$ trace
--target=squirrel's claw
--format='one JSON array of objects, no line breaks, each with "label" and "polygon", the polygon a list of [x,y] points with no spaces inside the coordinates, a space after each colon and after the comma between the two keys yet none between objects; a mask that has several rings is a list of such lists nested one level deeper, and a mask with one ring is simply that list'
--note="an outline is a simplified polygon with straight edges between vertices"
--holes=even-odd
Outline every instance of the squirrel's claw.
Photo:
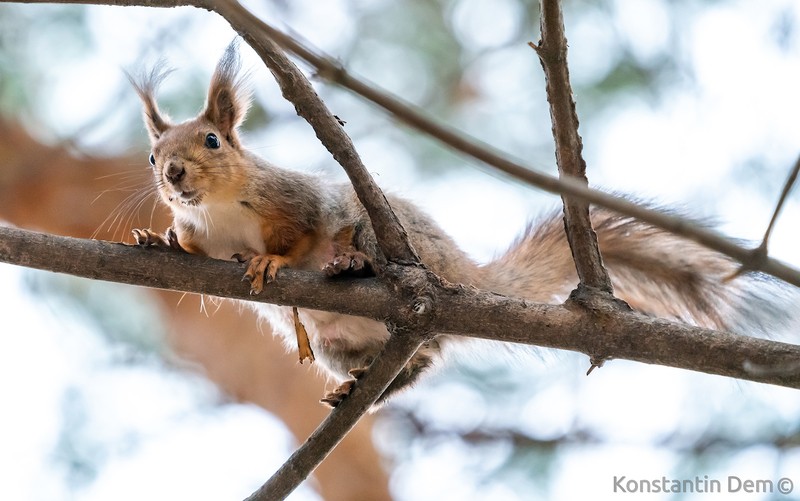
[{"label": "squirrel's claw", "polygon": [[144,247],[156,247],[165,248],[181,252],[187,252],[179,243],[177,234],[174,229],[169,227],[163,236],[149,229],[133,229],[132,234],[137,245]]},{"label": "squirrel's claw", "polygon": [[166,242],[170,248],[176,251],[185,252],[189,252],[181,246],[178,240],[178,236],[174,229],[171,227],[166,230]]},{"label": "squirrel's claw", "polygon": [[337,388],[332,391],[327,393],[319,402],[331,408],[337,407],[351,392],[357,382],[367,370],[367,368],[356,368],[351,370],[347,373],[354,379],[347,380],[340,384]]},{"label": "squirrel's claw", "polygon": [[368,276],[374,274],[370,258],[362,252],[353,250],[354,251],[347,251],[337,255],[323,267],[323,272],[329,277],[345,274],[357,276]]},{"label": "squirrel's claw", "polygon": [[251,286],[250,295],[258,295],[262,291],[265,283],[267,284],[273,282],[276,278],[279,269],[287,266],[287,260],[283,256],[273,255],[251,255],[249,252],[244,254],[235,254],[232,258],[242,261],[242,259],[249,259],[248,267],[242,279],[251,282]]},{"label": "squirrel's claw", "polygon": [[145,247],[149,247],[151,246],[158,247],[171,246],[165,238],[149,229],[133,229],[132,234],[136,242],[136,244]]}]

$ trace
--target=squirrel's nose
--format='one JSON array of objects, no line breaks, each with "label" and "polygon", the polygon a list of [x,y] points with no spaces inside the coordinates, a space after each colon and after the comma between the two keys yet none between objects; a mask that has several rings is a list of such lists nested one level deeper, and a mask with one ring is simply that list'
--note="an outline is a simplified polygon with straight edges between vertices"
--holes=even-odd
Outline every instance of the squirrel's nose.
[{"label": "squirrel's nose", "polygon": [[175,164],[175,163],[171,163],[166,166],[165,172],[165,176],[170,183],[175,184],[179,183],[185,176],[186,172],[184,167]]}]

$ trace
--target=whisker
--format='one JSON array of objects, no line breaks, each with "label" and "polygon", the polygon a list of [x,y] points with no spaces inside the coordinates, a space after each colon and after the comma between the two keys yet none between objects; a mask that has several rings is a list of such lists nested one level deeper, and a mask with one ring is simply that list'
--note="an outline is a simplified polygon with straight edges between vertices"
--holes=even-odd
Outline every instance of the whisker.
[{"label": "whisker", "polygon": [[126,196],[109,214],[92,234],[92,238],[96,238],[99,233],[104,229],[111,234],[113,239],[117,239],[124,235],[126,225],[131,226],[135,218],[138,214],[141,208],[155,193],[155,189],[151,185],[145,188],[135,191]]},{"label": "whisker", "polygon": [[111,173],[100,176],[93,178],[96,180],[103,180],[118,177],[124,176],[137,177],[143,175],[142,170],[139,168],[134,170],[126,170],[118,172]]},{"label": "whisker", "polygon": [[156,197],[153,203],[151,208],[148,226],[151,227],[153,226],[153,221],[155,212],[158,205],[158,197]]},{"label": "whisker", "polygon": [[102,228],[108,225],[105,231],[111,231],[111,230],[117,222],[120,217],[132,206],[139,197],[147,196],[147,191],[143,192],[137,192],[130,194],[123,199],[109,214],[98,227],[92,235],[92,238],[95,238]]},{"label": "whisker", "polygon": [[133,227],[134,217],[138,217],[140,209],[146,202],[150,198],[151,192],[147,192],[146,196],[141,197],[129,213],[125,225],[118,228],[123,233],[125,227],[129,228]]},{"label": "whisker", "polygon": [[207,318],[209,317],[209,313],[205,303],[205,299],[206,297],[204,294],[200,296],[200,312],[204,314]]},{"label": "whisker", "polygon": [[188,292],[184,292],[180,297],[176,305],[176,309],[181,304],[185,297],[189,294]]},{"label": "whisker", "polygon": [[90,205],[94,205],[101,197],[110,193],[117,192],[139,192],[148,188],[149,188],[149,183],[139,182],[140,183],[111,188],[103,190],[91,201]]}]

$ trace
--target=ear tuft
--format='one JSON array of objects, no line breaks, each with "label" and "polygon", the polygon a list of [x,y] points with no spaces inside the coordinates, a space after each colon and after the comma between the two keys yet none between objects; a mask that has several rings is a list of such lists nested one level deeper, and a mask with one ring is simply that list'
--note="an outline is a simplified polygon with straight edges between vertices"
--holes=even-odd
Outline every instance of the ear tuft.
[{"label": "ear tuft", "polygon": [[225,139],[234,147],[239,147],[237,129],[244,119],[250,106],[251,94],[245,83],[246,78],[239,76],[241,65],[238,53],[238,41],[234,40],[227,48],[218,63],[210,84],[206,106],[203,115],[219,129]]},{"label": "ear tuft", "polygon": [[171,126],[167,116],[161,114],[155,100],[155,93],[158,87],[161,83],[172,70],[167,68],[164,60],[160,60],[149,72],[145,70],[140,71],[137,75],[133,75],[126,71],[125,74],[139,96],[143,104],[143,111],[144,121],[152,143],[154,142]]}]

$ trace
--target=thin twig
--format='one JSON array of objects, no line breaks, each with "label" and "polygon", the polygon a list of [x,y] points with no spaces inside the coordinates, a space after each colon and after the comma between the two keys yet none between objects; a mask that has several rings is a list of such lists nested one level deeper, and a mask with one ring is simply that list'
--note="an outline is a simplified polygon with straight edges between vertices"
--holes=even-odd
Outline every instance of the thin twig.
[{"label": "thin twig", "polygon": [[761,263],[768,259],[768,249],[769,239],[784,204],[797,178],[800,167],[800,157],[798,157],[786,181],[767,228],[760,244],[757,248],[751,250],[748,258],[744,260],[738,270],[731,274],[726,280],[731,280],[749,271],[760,269]]},{"label": "thin twig", "polygon": [[[545,74],[547,99],[549,103],[553,134],[556,150],[556,157],[560,178],[570,177],[587,186],[586,165],[582,155],[582,141],[578,131],[579,124],[571,87],[567,59],[567,44],[563,16],[559,0],[540,0],[540,12],[541,42],[537,45],[530,43],[538,55]],[[565,230],[581,285],[610,293],[614,292],[611,281],[603,264],[597,241],[589,216],[589,203],[584,199],[562,195]]]},{"label": "thin twig", "polygon": [[763,252],[767,254],[768,242],[775,224],[784,204],[798,176],[798,171],[800,171],[800,157],[798,157],[790,174],[785,183],[781,194],[766,231],[763,237],[762,242],[759,248],[763,248]]}]

